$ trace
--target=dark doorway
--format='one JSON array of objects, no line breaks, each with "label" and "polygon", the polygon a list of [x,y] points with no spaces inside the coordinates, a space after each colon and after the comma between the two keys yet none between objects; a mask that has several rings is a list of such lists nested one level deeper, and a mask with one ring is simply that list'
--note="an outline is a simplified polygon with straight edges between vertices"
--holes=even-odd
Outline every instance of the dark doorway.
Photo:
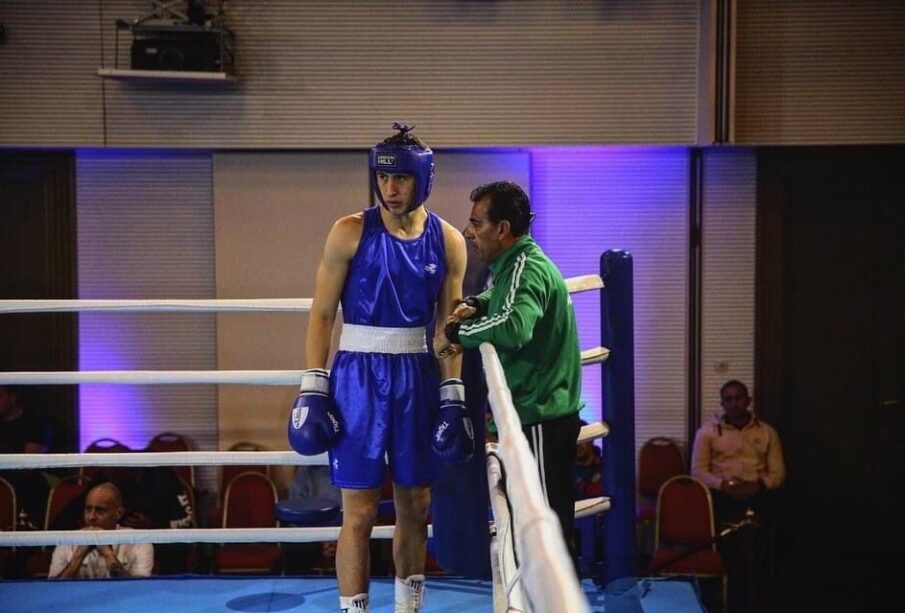
[{"label": "dark doorway", "polygon": [[758,153],[758,260],[756,339],[756,381],[759,414],[776,426],[783,441],[789,476],[785,494],[782,532],[777,543],[777,570],[781,583],[813,607],[875,606],[894,602],[893,595],[903,587],[895,582],[905,577],[901,557],[905,550],[905,524],[900,520],[905,504],[905,177],[905,146],[760,149]]},{"label": "dark doorway", "polygon": [[[2,152],[0,158],[0,299],[63,299],[76,297],[76,263],[74,162],[72,153],[37,153]],[[0,314],[0,371],[57,371],[76,370],[76,314],[14,314]],[[77,451],[76,394],[74,386],[23,386],[20,390],[26,410],[37,413],[48,427],[48,445],[53,452]]]}]

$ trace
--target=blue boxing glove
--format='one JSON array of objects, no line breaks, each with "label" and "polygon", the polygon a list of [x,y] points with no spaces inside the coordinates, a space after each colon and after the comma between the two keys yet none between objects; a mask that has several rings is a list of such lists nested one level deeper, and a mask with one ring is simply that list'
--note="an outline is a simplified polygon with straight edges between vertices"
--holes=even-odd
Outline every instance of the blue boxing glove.
[{"label": "blue boxing glove", "polygon": [[433,431],[431,442],[433,450],[440,458],[449,463],[464,463],[471,459],[475,449],[474,432],[472,422],[468,414],[465,404],[464,386],[461,379],[450,378],[442,382],[440,388],[440,409]]},{"label": "blue boxing glove", "polygon": [[338,438],[340,431],[340,424],[329,399],[329,369],[309,369],[302,371],[300,391],[293,405],[288,425],[288,437],[291,447],[301,455],[318,455],[328,450]]}]

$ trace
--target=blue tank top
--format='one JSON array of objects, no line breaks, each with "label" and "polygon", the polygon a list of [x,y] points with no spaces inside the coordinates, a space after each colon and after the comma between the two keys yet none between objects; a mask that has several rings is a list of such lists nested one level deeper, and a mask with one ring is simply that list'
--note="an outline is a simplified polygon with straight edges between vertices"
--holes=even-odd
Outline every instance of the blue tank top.
[{"label": "blue tank top", "polygon": [[351,262],[341,300],[343,321],[350,324],[404,328],[426,326],[433,320],[435,308],[446,272],[445,246],[440,218],[429,211],[422,234],[414,239],[401,239],[392,235],[386,230],[380,215],[380,206],[364,210],[364,224],[362,234],[356,253]]}]

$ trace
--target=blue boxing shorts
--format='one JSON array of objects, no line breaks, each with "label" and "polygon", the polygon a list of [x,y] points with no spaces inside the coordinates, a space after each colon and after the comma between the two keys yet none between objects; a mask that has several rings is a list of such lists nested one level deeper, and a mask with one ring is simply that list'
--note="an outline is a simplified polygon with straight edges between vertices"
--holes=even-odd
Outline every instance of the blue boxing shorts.
[{"label": "blue boxing shorts", "polygon": [[363,489],[380,487],[384,480],[388,461],[393,482],[405,487],[428,486],[442,475],[442,464],[430,447],[431,430],[439,407],[439,386],[435,359],[427,352],[424,328],[383,328],[344,324],[339,349],[331,366],[330,393],[343,426],[340,437],[329,452],[332,483],[340,488]]}]

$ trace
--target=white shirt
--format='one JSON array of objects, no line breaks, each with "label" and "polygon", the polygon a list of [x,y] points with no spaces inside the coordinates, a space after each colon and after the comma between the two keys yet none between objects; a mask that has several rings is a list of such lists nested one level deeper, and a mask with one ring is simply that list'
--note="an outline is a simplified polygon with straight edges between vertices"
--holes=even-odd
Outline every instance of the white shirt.
[{"label": "white shirt", "polygon": [[[137,544],[121,544],[113,545],[114,553],[124,568],[132,576],[143,577],[150,576],[154,564],[153,547],[150,543],[139,543]],[[110,574],[105,559],[95,547],[83,559],[78,574],[78,578],[109,578]],[[55,546],[48,576],[52,578],[59,576],[75,556],[75,552],[79,545],[64,545]],[[130,530],[131,528],[117,526],[117,530]]]}]

